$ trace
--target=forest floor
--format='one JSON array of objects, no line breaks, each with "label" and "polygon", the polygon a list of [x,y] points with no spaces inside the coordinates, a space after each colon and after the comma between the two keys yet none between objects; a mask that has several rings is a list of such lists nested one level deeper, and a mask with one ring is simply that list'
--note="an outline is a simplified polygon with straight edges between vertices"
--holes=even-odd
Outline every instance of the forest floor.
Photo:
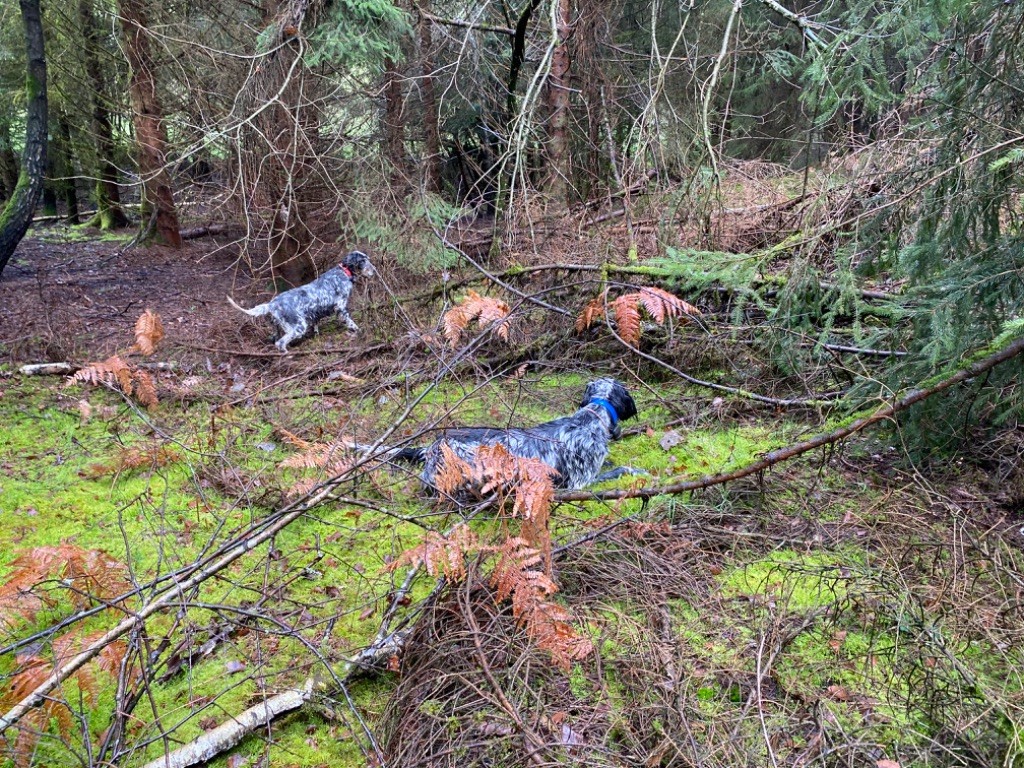
[{"label": "forest floor", "polygon": [[[141,659],[143,675],[121,674],[121,685],[136,692],[119,736],[111,736],[115,696],[124,708],[116,666],[74,677],[26,724],[34,734],[0,742],[1,764],[143,764],[230,721],[251,705],[314,678],[334,692],[252,734],[214,765],[375,765],[914,766],[1018,766],[1024,759],[1024,469],[1024,435],[1010,431],[987,438],[954,462],[914,465],[893,431],[872,433],[728,485],[653,501],[561,503],[552,516],[559,599],[595,650],[565,669],[552,662],[480,581],[434,595],[435,580],[421,573],[406,595],[397,559],[431,532],[449,530],[460,517],[423,499],[413,471],[383,466],[352,482],[148,621],[119,657]],[[514,353],[492,338],[461,358],[443,344],[438,319],[450,298],[437,277],[390,272],[355,291],[351,308],[363,331],[354,336],[333,326],[284,356],[267,343],[267,328],[227,305],[228,293],[246,307],[271,295],[239,268],[237,249],[198,239],[181,251],[126,247],[128,239],[57,226],[32,231],[0,280],[0,514],[7,536],[0,558],[0,700],[5,711],[68,651],[118,622],[123,604],[96,603],[96,594],[130,584],[140,589],[133,611],[157,593],[157,578],[180,573],[268,526],[318,482],[345,469],[345,456],[323,458],[341,436],[368,444],[394,426],[394,443],[449,424],[530,424],[572,412],[588,379],[613,374],[633,390],[640,414],[613,449],[611,460],[648,471],[609,486],[660,485],[738,469],[769,451],[826,430],[840,418],[813,408],[783,410],[680,382],[599,340],[530,319],[512,328]],[[115,354],[150,367],[159,402],[146,409],[114,388],[18,373],[24,363],[102,361]],[[340,684],[329,677],[384,630],[413,630],[387,669]],[[650,341],[689,372],[717,381],[734,373],[712,342],[686,344],[671,331]],[[146,308],[161,316],[167,336],[150,359],[131,352],[136,320]],[[595,294],[580,280],[545,293],[580,307]],[[26,605],[25,579],[54,563]],[[78,572],[94,579],[86,594],[66,588]],[[494,519],[477,518],[473,531],[494,530]]]}]

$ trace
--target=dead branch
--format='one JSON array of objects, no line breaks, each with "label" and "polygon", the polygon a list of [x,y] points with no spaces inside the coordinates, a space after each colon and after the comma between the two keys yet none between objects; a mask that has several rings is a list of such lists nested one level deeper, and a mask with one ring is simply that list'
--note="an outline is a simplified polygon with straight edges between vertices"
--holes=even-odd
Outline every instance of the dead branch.
[{"label": "dead branch", "polygon": [[139,611],[132,614],[54,671],[41,683],[0,718],[0,735],[14,725],[33,709],[42,704],[50,693],[97,655],[109,644],[128,632],[143,625],[146,619],[180,599],[181,595],[196,587],[228,566],[236,560],[272,538],[291,523],[305,515],[331,494],[335,485],[351,477],[359,468],[354,466],[350,471],[324,484],[313,494],[284,508],[279,518],[250,538],[242,539],[215,560],[199,567],[189,577],[166,588]]},{"label": "dead branch", "polygon": [[[206,762],[235,746],[251,733],[268,725],[280,716],[299,709],[315,696],[327,692],[327,685],[316,675],[312,675],[298,688],[285,691],[253,706],[204,734],[190,743],[145,764],[142,768],[185,768]],[[345,663],[340,679],[345,683],[369,671],[385,665],[388,659],[400,653],[411,630],[405,629],[380,638],[372,645],[361,651]]]},{"label": "dead branch", "polygon": [[1024,337],[1016,339],[992,354],[974,362],[951,376],[933,385],[913,390],[892,404],[880,408],[870,415],[856,420],[845,426],[794,445],[767,453],[761,459],[731,472],[707,476],[695,480],[648,488],[613,490],[598,492],[575,491],[556,494],[556,502],[599,500],[613,500],[635,498],[648,499],[663,495],[673,495],[715,486],[755,474],[782,462],[823,446],[838,442],[876,423],[890,418],[896,414],[944,390],[975,377],[1021,354],[1024,350]]},{"label": "dead branch", "polygon": [[[28,364],[19,367],[19,373],[23,375],[70,375],[83,368],[85,364],[70,362],[49,362],[51,363]],[[176,369],[176,362],[140,362],[133,365],[138,368],[153,370],[167,371]]]}]

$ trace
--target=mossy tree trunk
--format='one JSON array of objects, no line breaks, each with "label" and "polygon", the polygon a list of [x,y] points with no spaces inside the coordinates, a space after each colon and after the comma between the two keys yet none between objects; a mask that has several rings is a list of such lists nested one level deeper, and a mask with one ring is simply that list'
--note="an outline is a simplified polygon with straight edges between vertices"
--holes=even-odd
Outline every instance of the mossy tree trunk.
[{"label": "mossy tree trunk", "polygon": [[43,186],[46,163],[48,108],[46,88],[47,74],[44,50],[44,42],[39,0],[19,0],[25,35],[27,66],[26,87],[27,114],[25,143],[19,177],[13,194],[0,216],[0,275],[2,273],[14,251],[28,229]]},{"label": "mossy tree trunk", "polygon": [[79,22],[84,38],[84,44],[81,54],[85,71],[91,85],[92,113],[92,133],[94,138],[96,154],[96,165],[94,171],[97,176],[94,197],[97,209],[94,217],[87,224],[105,230],[127,227],[129,221],[121,206],[117,167],[114,162],[115,147],[109,109],[106,104],[107,86],[99,56],[101,48],[101,29],[92,9],[92,0],[79,0],[77,8]]},{"label": "mossy tree trunk", "polygon": [[125,54],[131,70],[129,86],[133,110],[138,165],[143,184],[142,207],[142,228],[148,231],[151,221],[155,219],[155,228],[146,236],[153,242],[180,249],[182,242],[179,224],[168,173],[165,168],[167,138],[156,88],[153,58],[151,54],[146,14],[143,0],[120,0],[121,20],[125,38]]},{"label": "mossy tree trunk", "polygon": [[403,74],[398,64],[394,59],[388,58],[385,63],[384,83],[383,92],[385,104],[382,129],[384,149],[384,153],[392,168],[392,187],[399,192],[404,191],[407,185],[408,158],[405,151],[404,136],[405,132],[403,103],[404,99]]},{"label": "mossy tree trunk", "polygon": [[78,21],[86,42],[82,49],[82,61],[92,92],[92,134],[96,149],[96,186],[93,195],[96,205],[96,215],[86,223],[104,229],[118,229],[128,225],[128,218],[121,206],[121,191],[118,185],[118,169],[114,162],[114,132],[111,126],[111,114],[106,103],[106,81],[99,58],[99,52],[102,48],[100,27],[92,10],[92,0],[78,0]]}]

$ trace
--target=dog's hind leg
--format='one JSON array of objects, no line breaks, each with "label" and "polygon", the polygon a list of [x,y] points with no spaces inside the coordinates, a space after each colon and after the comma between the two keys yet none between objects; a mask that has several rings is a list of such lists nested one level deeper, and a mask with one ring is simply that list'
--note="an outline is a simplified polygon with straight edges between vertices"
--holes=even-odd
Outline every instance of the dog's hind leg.
[{"label": "dog's hind leg", "polygon": [[647,471],[630,467],[620,466],[605,471],[599,474],[592,482],[592,484],[604,482],[617,479],[620,477],[628,475],[650,475]]}]

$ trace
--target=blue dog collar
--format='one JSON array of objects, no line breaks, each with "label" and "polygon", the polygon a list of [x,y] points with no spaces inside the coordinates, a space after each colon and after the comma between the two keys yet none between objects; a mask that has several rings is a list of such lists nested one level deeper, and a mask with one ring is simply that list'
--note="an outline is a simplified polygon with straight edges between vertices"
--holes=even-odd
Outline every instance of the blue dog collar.
[{"label": "blue dog collar", "polygon": [[604,408],[611,420],[611,427],[614,429],[619,419],[615,407],[607,400],[603,398],[592,398],[588,403],[589,406],[595,404]]}]

